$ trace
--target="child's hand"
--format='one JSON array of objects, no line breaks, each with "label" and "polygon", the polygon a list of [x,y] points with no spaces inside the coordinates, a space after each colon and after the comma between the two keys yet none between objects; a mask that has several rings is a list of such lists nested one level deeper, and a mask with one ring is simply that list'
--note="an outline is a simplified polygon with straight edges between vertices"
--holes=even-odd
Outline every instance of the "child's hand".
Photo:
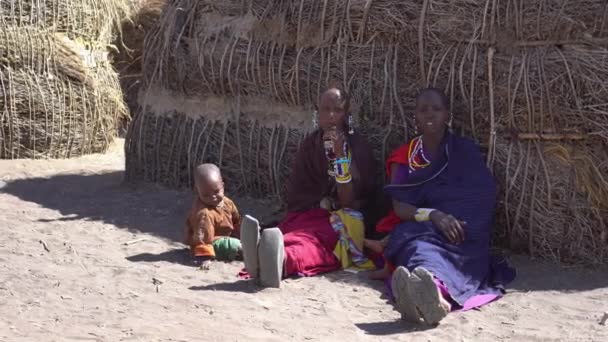
[{"label": "child's hand", "polygon": [[203,261],[200,266],[200,270],[204,270],[205,271],[210,270],[211,266],[211,260],[208,259],[208,260]]},{"label": "child's hand", "polygon": [[209,270],[211,265],[211,257],[195,256],[193,260],[194,265],[197,266],[202,270]]}]

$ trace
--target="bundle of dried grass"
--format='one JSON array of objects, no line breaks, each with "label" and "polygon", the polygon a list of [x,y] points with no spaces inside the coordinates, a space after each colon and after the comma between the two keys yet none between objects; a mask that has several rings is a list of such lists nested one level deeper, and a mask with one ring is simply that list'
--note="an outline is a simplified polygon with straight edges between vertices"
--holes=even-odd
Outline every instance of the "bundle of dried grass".
[{"label": "bundle of dried grass", "polygon": [[117,49],[112,54],[113,64],[117,70],[120,76],[120,83],[124,94],[125,100],[131,112],[135,113],[138,107],[137,100],[142,81],[142,58],[145,35],[154,25],[158,20],[167,0],[138,0],[133,3],[132,15],[121,22],[121,29],[116,41],[115,45]]},{"label": "bundle of dried grass", "polygon": [[17,0],[15,1],[0,1],[0,20],[6,25],[25,27],[31,27],[44,30],[51,30],[58,33],[63,33],[72,39],[81,39],[85,42],[99,44],[104,48],[111,43],[118,27],[117,26],[129,13],[130,9],[128,0]]},{"label": "bundle of dried grass", "polygon": [[103,62],[87,69],[87,82],[81,82],[61,74],[48,71],[42,73],[27,66],[16,68],[4,65],[0,66],[0,108],[3,108],[0,123],[0,158],[65,158],[105,151],[117,133],[117,125],[120,119],[128,114],[123,102],[117,77],[109,62]]},{"label": "bundle of dried grass", "polygon": [[53,73],[76,83],[85,83],[87,80],[85,61],[82,55],[74,48],[74,44],[68,39],[62,39],[60,36],[53,33],[28,27],[19,27],[9,26],[3,28],[0,38],[0,65],[8,68],[17,69],[25,67],[30,69],[31,72],[38,74],[49,73]]},{"label": "bundle of dried grass", "polygon": [[[191,97],[217,96],[231,100],[252,96],[302,109],[300,120],[307,120],[319,93],[330,81],[336,81],[351,91],[359,119],[377,149],[378,156],[383,158],[396,143],[405,141],[411,133],[412,98],[417,89],[431,85],[447,90],[460,131],[477,139],[488,151],[488,164],[496,173],[506,189],[502,210],[504,223],[498,232],[516,246],[523,237],[528,249],[537,256],[589,263],[607,262],[606,237],[608,215],[597,194],[581,183],[605,186],[600,173],[607,167],[593,147],[608,142],[608,110],[604,100],[607,96],[608,60],[607,4],[600,0],[569,1],[561,0],[516,2],[508,1],[470,0],[457,2],[445,0],[391,1],[337,0],[315,1],[208,1],[170,0],[158,23],[147,36],[144,54],[144,82],[148,88],[162,88]],[[224,134],[220,135],[220,145],[240,151],[239,158],[243,158],[245,150],[235,146],[236,140],[225,140],[233,126],[228,125]],[[554,227],[571,219],[579,226],[566,234]],[[527,173],[504,171],[513,169],[513,157],[526,166]],[[576,166],[581,163],[595,166],[599,172],[585,173]],[[562,151],[549,159],[550,146],[543,142],[548,139]],[[201,159],[218,161],[218,153],[206,150]],[[184,153],[166,154],[178,164],[183,165]],[[147,154],[139,148],[126,151],[135,159]],[[583,230],[577,243],[564,240]],[[526,184],[537,184],[537,191],[531,196]],[[545,152],[534,155],[526,151],[536,146]],[[541,205],[537,203],[543,197],[556,199]],[[151,149],[165,150],[162,145],[156,143]],[[266,126],[264,119],[253,119],[261,126]],[[184,113],[178,110],[174,114],[174,120]],[[522,203],[535,204],[518,210]],[[153,115],[144,109],[140,116]],[[186,139],[183,135],[176,134],[175,139]],[[535,173],[541,164],[543,173]],[[575,207],[563,203],[577,203]]]},{"label": "bundle of dried grass", "polygon": [[2,113],[0,120],[0,158],[63,158],[105,151],[117,133],[117,122],[128,115],[123,102],[117,76],[108,60],[107,51],[118,23],[129,11],[128,0],[100,0],[66,1],[46,0],[30,1],[0,1],[0,106]]}]

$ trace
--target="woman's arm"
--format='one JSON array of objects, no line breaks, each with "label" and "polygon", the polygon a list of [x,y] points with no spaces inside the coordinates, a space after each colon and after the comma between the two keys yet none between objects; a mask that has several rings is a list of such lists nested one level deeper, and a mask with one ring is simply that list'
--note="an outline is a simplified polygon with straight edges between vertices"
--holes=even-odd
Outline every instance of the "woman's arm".
[{"label": "woman's arm", "polygon": [[342,184],[337,182],[337,195],[340,208],[349,208],[355,210],[360,210],[363,205],[363,200],[357,200],[356,188],[355,183],[360,177],[356,166],[354,160],[353,160],[350,167],[351,177],[352,181]]},{"label": "woman's arm", "polygon": [[374,196],[376,189],[376,161],[374,157],[373,151],[369,145],[359,136],[353,136],[351,142],[352,151],[353,155],[351,160],[350,171],[352,180],[349,183],[343,184],[338,183],[337,192],[338,202],[341,208],[348,208],[356,210],[360,210],[366,207],[370,198]]}]

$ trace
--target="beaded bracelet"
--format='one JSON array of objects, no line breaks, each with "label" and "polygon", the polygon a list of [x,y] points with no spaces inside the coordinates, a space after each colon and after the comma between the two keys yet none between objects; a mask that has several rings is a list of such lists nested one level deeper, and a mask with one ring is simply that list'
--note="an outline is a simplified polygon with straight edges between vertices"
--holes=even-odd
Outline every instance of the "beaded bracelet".
[{"label": "beaded bracelet", "polygon": [[336,176],[341,177],[346,175],[350,173],[350,160],[346,159],[339,159],[334,163],[335,173]]},{"label": "beaded bracelet", "polygon": [[352,181],[352,177],[350,173],[347,174],[342,176],[336,176],[335,179],[337,183],[342,184],[346,184],[351,182]]},{"label": "beaded bracelet", "polygon": [[435,209],[422,208],[418,208],[416,211],[415,215],[414,217],[416,222],[425,222],[430,220],[430,215]]}]

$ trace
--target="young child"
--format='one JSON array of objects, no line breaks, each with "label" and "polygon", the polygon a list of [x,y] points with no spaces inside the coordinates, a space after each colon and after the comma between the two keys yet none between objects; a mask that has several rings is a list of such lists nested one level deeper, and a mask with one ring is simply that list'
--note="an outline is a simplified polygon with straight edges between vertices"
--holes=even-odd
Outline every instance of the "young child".
[{"label": "young child", "polygon": [[192,208],[187,218],[184,243],[189,245],[195,264],[199,265],[201,269],[208,270],[213,259],[224,261],[232,261],[241,255],[240,230],[241,217],[234,202],[224,195],[224,184],[220,169],[212,164],[202,164],[195,169],[194,176],[194,185],[195,196]]}]

